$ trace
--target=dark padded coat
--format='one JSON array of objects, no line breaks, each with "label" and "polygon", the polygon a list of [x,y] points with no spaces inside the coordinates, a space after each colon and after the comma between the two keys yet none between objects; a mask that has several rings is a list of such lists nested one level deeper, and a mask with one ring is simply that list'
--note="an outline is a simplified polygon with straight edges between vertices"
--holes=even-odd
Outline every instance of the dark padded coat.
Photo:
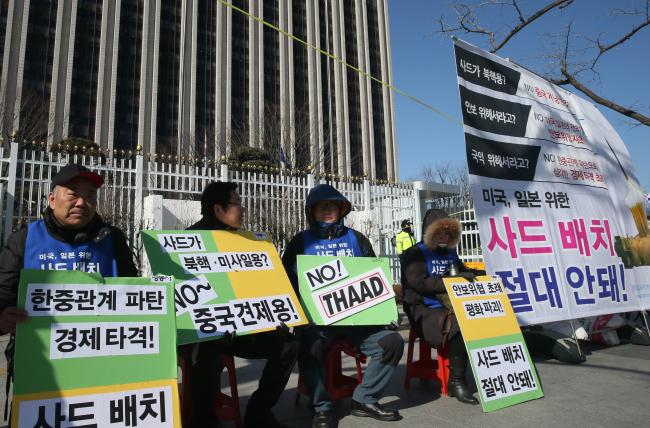
[{"label": "dark padded coat", "polygon": [[[118,276],[123,277],[138,277],[138,271],[133,261],[132,254],[128,246],[124,233],[119,229],[113,226],[106,226],[98,213],[85,228],[78,230],[66,229],[55,219],[49,206],[43,213],[43,218],[48,234],[53,238],[61,242],[70,243],[83,243],[92,240],[112,239],[113,249],[117,268]],[[5,243],[0,254],[0,315],[6,308],[16,306],[20,276],[20,271],[24,266],[24,257],[28,228],[25,224],[21,229],[11,234]]]},{"label": "dark padded coat", "polygon": [[[350,213],[351,209],[351,204],[339,191],[329,185],[321,184],[313,188],[310,192],[306,201],[305,208],[305,212],[309,227],[309,231],[315,238],[324,239],[330,236],[335,237],[339,237],[346,233],[348,228],[344,224],[344,217]],[[291,283],[297,296],[299,296],[299,288],[297,270],[297,256],[304,254],[304,238],[301,231],[291,239],[284,252],[282,258],[282,262]],[[329,227],[322,227],[316,224],[311,214],[312,206],[322,201],[341,201],[341,218],[339,222]],[[377,257],[368,238],[360,232],[352,229],[359,245],[361,252],[364,257]]]},{"label": "dark padded coat", "polygon": [[[423,297],[447,292],[441,276],[431,276],[429,272],[424,254],[418,245],[409,248],[405,253],[401,268],[401,274],[403,293],[403,307],[411,325],[418,335],[422,339],[430,346],[436,348],[442,345],[443,337],[438,325],[440,319],[446,312],[445,307],[429,308],[425,305]],[[460,240],[462,227],[458,221],[450,218],[443,210],[432,209],[426,212],[422,227],[422,242],[426,247],[443,255],[447,253],[446,249],[437,248],[437,243],[435,236],[440,233],[450,233],[450,238],[447,247],[454,248]],[[468,268],[458,259],[458,268],[460,272],[471,272],[477,275],[484,275],[485,272]],[[451,330],[448,337],[450,339],[461,332],[454,316]]]}]

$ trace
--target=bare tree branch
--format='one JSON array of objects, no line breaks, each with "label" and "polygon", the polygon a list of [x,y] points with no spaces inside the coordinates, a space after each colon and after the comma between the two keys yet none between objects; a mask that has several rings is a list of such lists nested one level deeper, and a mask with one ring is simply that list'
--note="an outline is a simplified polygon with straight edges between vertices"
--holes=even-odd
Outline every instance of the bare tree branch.
[{"label": "bare tree branch", "polygon": [[[650,26],[650,0],[646,0],[640,3],[634,3],[626,7],[618,7],[599,17],[611,20],[619,18],[629,18],[636,19],[625,33],[609,39],[608,32],[604,29],[596,31],[583,25],[579,27],[580,22],[574,19],[560,27],[559,31],[540,34],[542,42],[535,55],[526,58],[541,62],[541,67],[534,71],[558,86],[571,85],[577,90],[597,103],[635,120],[640,124],[650,126],[649,115],[635,104],[623,105],[596,93],[601,83],[601,76],[597,67],[606,54],[620,48],[629,40],[645,28]],[[453,24],[444,21],[444,13],[436,22],[439,29],[429,34],[445,37],[455,32],[483,36],[492,48],[491,53],[497,52],[501,48],[518,33],[537,19],[554,10],[562,10],[572,4],[574,0],[554,1],[530,16],[526,15],[519,0],[487,0],[475,6],[461,3],[455,0],[450,4],[456,15]],[[510,10],[509,20],[517,20],[518,25],[514,26],[503,23],[498,31],[493,31],[481,24],[479,18],[484,19],[489,16],[487,9],[493,9],[499,7],[502,18],[505,11]],[[580,31],[595,33],[594,35],[581,34]]]},{"label": "bare tree branch", "polygon": [[636,6],[634,11],[627,11],[620,9],[614,9],[608,14],[605,16],[611,16],[615,17],[621,15],[636,15],[641,14],[645,15],[645,20],[638,25],[633,27],[631,31],[621,37],[615,42],[609,45],[601,45],[598,39],[598,46],[600,51],[594,62],[594,66],[603,54],[610,50],[615,48],[628,40],[640,30],[650,24],[650,18],[649,11],[650,3],[646,2],[644,11],[637,11]]},{"label": "bare tree branch", "polygon": [[[444,13],[436,21],[442,28],[427,35],[441,35],[446,36],[455,32],[459,32],[481,34],[489,36],[489,41],[492,47],[491,53],[494,53],[500,49],[513,37],[525,27],[534,21],[557,7],[562,9],[570,5],[575,0],[557,0],[527,18],[521,11],[517,0],[512,0],[508,2],[496,0],[489,0],[476,6],[472,6],[458,3],[454,1],[451,6],[457,14],[456,21],[456,26],[452,27],[443,21]],[[489,6],[512,7],[516,10],[520,24],[508,32],[498,43],[496,39],[500,34],[500,30],[495,32],[483,28],[475,11],[480,8],[484,10]]]},{"label": "bare tree branch", "polygon": [[650,117],[646,117],[635,111],[631,110],[599,96],[576,80],[573,75],[567,72],[565,67],[561,71],[571,85],[597,103],[607,107],[626,116],[634,119],[647,126],[650,126]]},{"label": "bare tree branch", "polygon": [[472,205],[472,199],[469,181],[469,174],[467,164],[454,163],[450,161],[446,163],[437,163],[433,166],[429,165],[423,165],[418,173],[412,175],[407,178],[408,182],[420,181],[435,182],[456,185],[460,187],[460,194],[456,196],[441,198],[436,201],[440,207],[447,209],[452,209],[461,206]]}]

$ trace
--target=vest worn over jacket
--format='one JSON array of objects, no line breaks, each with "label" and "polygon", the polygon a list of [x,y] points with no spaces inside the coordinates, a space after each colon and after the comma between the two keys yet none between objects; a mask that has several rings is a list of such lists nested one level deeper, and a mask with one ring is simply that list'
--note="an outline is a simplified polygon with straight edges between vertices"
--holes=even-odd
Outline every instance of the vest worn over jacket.
[{"label": "vest worn over jacket", "polygon": [[[458,264],[458,257],[455,249],[448,249],[447,254],[442,256],[426,247],[423,243],[417,243],[418,247],[422,250],[425,258],[430,276],[441,276],[450,264]],[[423,296],[425,305],[430,308],[442,307],[442,305],[435,296]]]},{"label": "vest worn over jacket", "polygon": [[403,231],[396,235],[396,249],[398,254],[402,253],[412,246],[416,245],[416,241],[415,237],[404,231]]},{"label": "vest worn over jacket", "polygon": [[303,231],[304,249],[304,255],[334,256],[345,257],[362,257],[363,255],[353,230],[346,227],[347,231],[337,238],[327,239],[319,239],[315,237],[307,230]]},{"label": "vest worn over jacket", "polygon": [[99,273],[104,277],[117,277],[117,269],[112,240],[109,235],[97,243],[92,238],[85,243],[73,244],[59,241],[49,235],[43,219],[28,224],[28,229],[24,255],[24,269],[56,270],[78,270],[90,273]]}]

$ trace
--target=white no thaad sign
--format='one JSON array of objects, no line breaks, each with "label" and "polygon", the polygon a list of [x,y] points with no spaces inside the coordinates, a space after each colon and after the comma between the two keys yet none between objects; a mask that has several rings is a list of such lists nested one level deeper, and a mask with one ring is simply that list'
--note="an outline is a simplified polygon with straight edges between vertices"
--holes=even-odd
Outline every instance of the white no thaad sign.
[{"label": "white no thaad sign", "polygon": [[336,260],[332,261],[304,272],[304,275],[308,282],[312,291],[325,287],[348,277],[349,275],[340,258]]},{"label": "white no thaad sign", "polygon": [[391,285],[381,268],[377,268],[329,288],[324,288],[311,294],[326,326],[388,300],[394,298],[394,292]]}]

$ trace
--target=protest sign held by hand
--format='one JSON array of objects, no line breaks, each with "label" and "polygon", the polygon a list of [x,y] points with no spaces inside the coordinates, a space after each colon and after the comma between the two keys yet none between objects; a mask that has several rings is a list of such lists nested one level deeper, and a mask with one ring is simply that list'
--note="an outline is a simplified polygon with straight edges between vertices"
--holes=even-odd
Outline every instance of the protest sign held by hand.
[{"label": "protest sign held by hand", "polygon": [[309,318],[317,325],[389,325],[397,319],[397,312],[387,259],[377,258],[330,257],[322,256],[298,256],[298,266],[301,300]]},{"label": "protest sign held by hand", "polygon": [[79,271],[21,270],[18,305],[30,314],[30,320],[17,326],[14,376],[13,427],[58,427],[63,422],[83,421],[84,426],[137,426],[152,426],[173,428],[180,426],[178,398],[175,321],[173,292],[175,281],[173,277],[133,278],[107,278]]},{"label": "protest sign held by hand", "polygon": [[217,339],[228,333],[247,334],[274,330],[283,323],[288,327],[295,327],[307,322],[275,248],[266,232],[204,231],[142,231],[143,241],[153,272],[162,275],[172,275],[178,279],[175,289],[175,310],[177,318],[178,344]]}]

